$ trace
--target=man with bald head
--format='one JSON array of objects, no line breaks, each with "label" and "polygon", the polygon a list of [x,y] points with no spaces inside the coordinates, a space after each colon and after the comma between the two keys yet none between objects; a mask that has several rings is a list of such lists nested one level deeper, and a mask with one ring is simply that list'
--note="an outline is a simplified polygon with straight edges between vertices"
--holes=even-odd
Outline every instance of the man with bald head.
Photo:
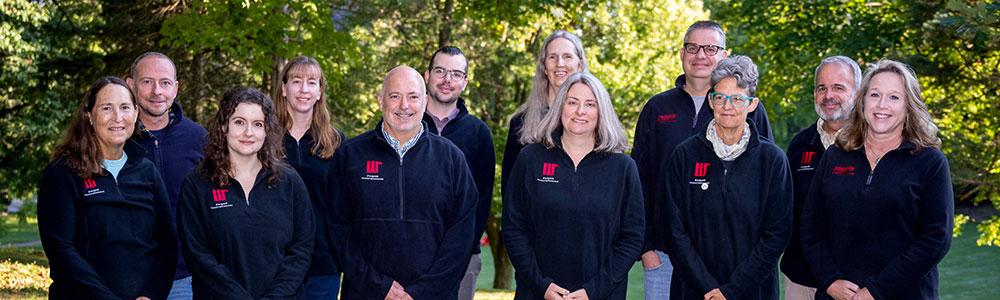
[{"label": "man with bald head", "polygon": [[423,77],[415,70],[407,66],[397,66],[386,75],[378,100],[383,120],[373,129],[345,142],[332,159],[325,193],[328,232],[333,254],[344,272],[342,299],[456,299],[459,286],[472,252],[477,194],[475,185],[462,151],[442,136],[428,133],[422,120],[427,105],[427,97]]}]

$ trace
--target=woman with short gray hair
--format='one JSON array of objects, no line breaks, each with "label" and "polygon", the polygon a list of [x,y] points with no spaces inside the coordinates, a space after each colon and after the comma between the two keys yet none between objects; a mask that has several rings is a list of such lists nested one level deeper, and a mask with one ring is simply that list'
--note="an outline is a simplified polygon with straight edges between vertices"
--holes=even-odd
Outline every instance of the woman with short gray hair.
[{"label": "woman with short gray hair", "polygon": [[714,115],[705,132],[688,139],[677,147],[666,167],[666,214],[669,229],[667,239],[670,259],[675,267],[671,285],[671,299],[778,299],[777,262],[790,237],[792,194],[788,163],[782,150],[766,139],[747,120],[747,115],[758,107],[760,101],[755,96],[758,79],[757,68],[749,57],[736,55],[721,61],[711,75],[712,88],[707,98]]},{"label": "woman with short gray hair", "polygon": [[512,263],[516,271],[517,289],[514,299],[625,299],[629,270],[642,249],[645,226],[641,185],[635,163],[623,152],[627,146],[624,130],[615,113],[609,96],[602,83],[590,73],[577,73],[568,77],[558,92],[549,112],[542,121],[542,133],[535,137],[539,142],[524,147],[514,164],[509,183],[504,193],[503,236]]}]

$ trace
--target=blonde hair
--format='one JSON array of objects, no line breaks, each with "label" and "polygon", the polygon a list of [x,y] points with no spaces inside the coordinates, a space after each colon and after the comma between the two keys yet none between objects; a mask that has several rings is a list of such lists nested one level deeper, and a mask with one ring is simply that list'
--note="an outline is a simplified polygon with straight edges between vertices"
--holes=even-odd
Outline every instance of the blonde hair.
[{"label": "blonde hair", "polygon": [[[314,58],[306,56],[300,56],[293,59],[286,64],[281,73],[281,80],[282,84],[286,84],[291,73],[303,73],[311,70],[318,73],[320,84],[320,99],[314,104],[313,109],[312,118],[309,131],[315,140],[314,144],[310,149],[310,153],[317,156],[322,159],[328,159],[333,156],[335,151],[341,142],[341,136],[337,134],[336,130],[331,124],[331,116],[326,104],[326,95],[325,91],[327,84],[325,77],[319,64]],[[287,105],[287,100],[285,96],[280,95],[275,98],[278,121],[286,131],[292,127],[293,121]]]},{"label": "blonde hair", "polygon": [[549,85],[551,84],[545,74],[545,63],[547,46],[552,43],[555,39],[562,38],[568,40],[573,44],[575,52],[579,59],[580,66],[577,72],[588,72],[588,67],[581,39],[574,34],[563,30],[557,30],[548,36],[540,48],[536,60],[536,70],[533,79],[532,90],[525,102],[524,102],[511,117],[521,116],[523,121],[521,129],[518,133],[519,137],[518,141],[522,144],[528,144],[538,142],[534,138],[540,135],[542,128],[542,119],[546,115],[545,110],[549,108],[548,101]]},{"label": "blonde hair", "polygon": [[626,135],[623,127],[618,118],[611,102],[609,94],[600,80],[588,72],[574,73],[568,77],[557,93],[549,113],[543,119],[541,129],[534,139],[540,142],[548,148],[557,146],[552,134],[563,129],[561,118],[564,103],[570,88],[577,83],[581,83],[589,87],[597,98],[598,117],[595,135],[595,151],[600,152],[622,153],[628,148]]},{"label": "blonde hair", "polygon": [[[856,101],[864,101],[872,79],[876,75],[883,73],[891,73],[899,75],[902,80],[906,97],[906,112],[903,124],[903,138],[917,145],[914,153],[924,148],[939,148],[942,140],[937,136],[938,130],[922,98],[920,85],[911,68],[904,64],[893,60],[883,59],[874,64],[870,65],[855,96]],[[850,151],[858,149],[863,145],[869,126],[864,117],[864,102],[859,105],[855,105],[849,119],[848,125],[843,128],[835,143],[843,149]]]}]

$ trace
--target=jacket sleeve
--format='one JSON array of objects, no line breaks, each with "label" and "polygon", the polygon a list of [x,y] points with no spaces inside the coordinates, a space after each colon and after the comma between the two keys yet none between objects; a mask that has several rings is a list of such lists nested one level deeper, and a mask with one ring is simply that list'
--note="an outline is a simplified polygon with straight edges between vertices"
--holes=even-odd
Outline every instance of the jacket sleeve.
[{"label": "jacket sleeve", "polygon": [[605,262],[595,276],[583,285],[589,297],[596,299],[603,299],[608,298],[618,284],[628,280],[628,273],[637,258],[641,253],[643,244],[644,219],[642,189],[635,163],[631,159],[627,159],[628,166],[625,170],[625,185],[622,193],[619,231],[613,243],[611,257],[601,260]]},{"label": "jacket sleeve", "polygon": [[166,186],[159,172],[151,168],[154,181],[154,206],[156,218],[154,231],[157,247],[154,253],[154,277],[142,290],[141,294],[152,299],[162,298],[168,295],[173,283],[173,275],[178,259],[178,246],[169,197],[166,190]]},{"label": "jacket sleeve", "polygon": [[893,259],[878,273],[863,280],[859,285],[868,288],[875,299],[888,299],[897,298],[902,293],[912,288],[913,284],[923,277],[941,261],[950,248],[953,230],[954,210],[954,197],[948,163],[944,155],[939,152],[936,166],[923,176],[923,188],[917,199],[912,199],[917,203],[918,215],[917,224],[912,224],[915,231],[915,239],[908,248]]},{"label": "jacket sleeve", "polygon": [[739,299],[748,297],[752,292],[758,289],[762,281],[774,272],[779,258],[783,252],[790,238],[792,201],[792,185],[787,158],[774,146],[767,170],[769,174],[762,174],[769,177],[768,183],[763,188],[768,191],[763,196],[766,202],[761,227],[762,231],[761,236],[747,258],[739,264],[731,275],[728,282],[720,287],[720,291],[728,298]]},{"label": "jacket sleeve", "polygon": [[687,183],[682,181],[685,177],[683,174],[685,169],[683,149],[679,148],[674,151],[669,162],[661,173],[666,173],[666,184],[662,185],[666,192],[667,198],[665,202],[666,208],[664,212],[669,223],[667,240],[668,256],[674,266],[674,271],[698,288],[700,293],[704,294],[713,289],[719,287],[718,281],[708,270],[697,250],[692,243],[686,227],[685,215],[679,210],[680,204],[685,198]]},{"label": "jacket sleeve", "polygon": [[225,299],[248,299],[253,298],[251,294],[235,280],[234,276],[230,270],[216,259],[208,244],[208,239],[205,229],[209,226],[205,223],[208,216],[204,207],[206,202],[199,198],[197,183],[193,172],[183,183],[178,201],[178,209],[177,226],[180,238],[181,246],[187,265],[194,278],[209,290],[213,297]]},{"label": "jacket sleeve", "polygon": [[79,190],[73,188],[77,181],[73,180],[74,175],[66,168],[59,168],[51,164],[44,172],[39,186],[37,213],[40,239],[45,253],[49,260],[52,278],[56,282],[64,282],[72,286],[78,286],[91,294],[78,296],[102,299],[118,299],[117,295],[107,287],[102,278],[77,250],[77,222],[85,222],[85,220],[77,220],[76,204]]},{"label": "jacket sleeve", "polygon": [[534,235],[532,215],[532,201],[531,194],[526,185],[528,159],[524,157],[519,157],[513,167],[509,184],[503,194],[502,236],[511,262],[516,271],[515,275],[520,283],[525,284],[527,288],[535,292],[535,294],[542,295],[554,280],[544,275],[538,265],[531,240]]},{"label": "jacket sleeve", "polygon": [[363,251],[353,236],[354,223],[351,219],[351,198],[355,197],[348,186],[348,161],[342,147],[334,156],[329,171],[324,195],[326,199],[326,224],[330,250],[337,263],[344,275],[344,280],[348,282],[367,299],[384,299],[392,285],[393,279],[379,272],[364,256]]},{"label": "jacket sleeve", "polygon": [[756,109],[752,113],[752,120],[760,135],[765,139],[774,142],[774,137],[769,120],[765,107],[763,100],[760,100]]},{"label": "jacket sleeve", "polygon": [[289,170],[285,175],[288,181],[284,184],[291,184],[291,200],[292,204],[293,224],[292,240],[283,249],[284,256],[274,276],[274,280],[264,298],[293,298],[301,287],[308,271],[314,248],[315,230],[314,214],[309,194],[301,178],[293,171]]},{"label": "jacket sleeve", "polygon": [[650,99],[641,112],[635,128],[633,145],[631,156],[637,166],[644,199],[644,215],[645,219],[643,253],[655,249],[663,244],[662,238],[663,234],[658,229],[663,227],[661,222],[662,216],[658,213],[662,209],[655,199],[664,199],[653,192],[656,181],[657,170],[661,163],[660,156],[652,152],[652,148],[654,136],[654,114],[652,106],[653,99]]},{"label": "jacket sleeve", "polygon": [[455,202],[450,212],[446,213],[445,230],[429,270],[404,287],[405,291],[415,299],[440,299],[447,298],[449,294],[454,294],[453,288],[458,286],[464,276],[472,251],[476,217],[476,206],[478,199],[475,184],[464,157],[456,147],[451,159],[454,163],[451,172],[454,176],[452,194]]},{"label": "jacket sleeve", "polygon": [[495,179],[496,161],[494,146],[492,137],[488,128],[482,125],[479,136],[480,140],[478,148],[480,152],[474,154],[473,160],[470,160],[476,186],[477,186],[479,199],[477,205],[474,236],[476,244],[482,236],[485,230],[485,226],[491,211]]},{"label": "jacket sleeve", "polygon": [[503,154],[501,173],[501,191],[505,193],[508,181],[517,158],[524,146],[518,141],[519,137],[518,132],[520,130],[522,123],[521,114],[512,118],[510,124]]},{"label": "jacket sleeve", "polygon": [[829,163],[832,146],[822,157],[814,174],[802,211],[800,237],[803,253],[812,272],[818,283],[817,289],[824,293],[831,284],[838,279],[846,278],[834,261],[828,245],[829,231],[828,210],[825,206],[826,197],[822,194],[825,175],[830,173]]}]

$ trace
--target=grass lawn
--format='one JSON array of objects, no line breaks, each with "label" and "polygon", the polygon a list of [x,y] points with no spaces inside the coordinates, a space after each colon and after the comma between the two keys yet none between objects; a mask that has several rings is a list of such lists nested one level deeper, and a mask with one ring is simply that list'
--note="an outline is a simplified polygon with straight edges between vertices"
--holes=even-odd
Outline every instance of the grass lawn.
[{"label": "grass lawn", "polygon": [[[951,300],[978,299],[988,299],[1000,294],[1000,276],[996,276],[1000,268],[1000,249],[975,246],[977,232],[973,224],[967,224],[963,230],[964,234],[953,241],[951,250],[939,266],[941,299]],[[18,248],[0,247],[0,299],[44,299],[49,282],[48,275],[48,262],[40,246]],[[494,273],[492,257],[488,248],[484,246],[482,255],[483,269],[478,280],[476,299],[496,300],[513,298],[513,291],[492,289]],[[11,217],[7,217],[3,220],[9,229],[6,234],[0,237],[0,245],[28,242],[38,240],[37,226],[33,219],[29,219],[29,224],[19,224]],[[628,299],[643,299],[643,276],[640,263],[632,267],[629,277]]]}]

